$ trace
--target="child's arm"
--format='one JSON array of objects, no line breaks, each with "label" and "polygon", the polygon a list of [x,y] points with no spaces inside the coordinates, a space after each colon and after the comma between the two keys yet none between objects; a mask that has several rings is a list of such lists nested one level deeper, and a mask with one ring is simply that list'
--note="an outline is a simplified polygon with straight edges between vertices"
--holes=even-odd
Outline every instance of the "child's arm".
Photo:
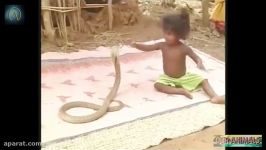
[{"label": "child's arm", "polygon": [[162,42],[157,43],[149,45],[142,44],[135,42],[131,44],[131,46],[140,50],[145,51],[150,51],[157,50],[161,49],[162,45]]},{"label": "child's arm", "polygon": [[190,48],[188,48],[187,51],[189,53],[187,53],[190,58],[196,63],[198,68],[204,70],[206,70],[204,66],[201,58]]}]

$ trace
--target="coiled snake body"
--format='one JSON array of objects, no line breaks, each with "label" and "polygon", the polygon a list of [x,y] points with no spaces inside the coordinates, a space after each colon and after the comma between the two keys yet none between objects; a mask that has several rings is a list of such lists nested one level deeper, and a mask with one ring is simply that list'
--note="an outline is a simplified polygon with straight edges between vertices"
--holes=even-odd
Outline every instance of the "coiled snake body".
[{"label": "coiled snake body", "polygon": [[[114,106],[110,107],[109,105],[113,102],[118,90],[120,84],[121,78],[120,65],[118,57],[118,50],[116,49],[112,49],[111,55],[113,64],[114,64],[116,74],[115,77],[115,81],[112,88],[101,106],[91,103],[79,101],[67,103],[62,106],[59,111],[59,117],[63,120],[70,123],[77,123],[75,124],[81,123],[85,123],[93,121],[98,119],[104,115],[108,112],[117,111],[123,108],[124,104],[122,102],[118,101],[116,101],[118,104],[118,106]],[[69,110],[69,109],[76,108],[76,107],[80,107],[87,108],[95,110],[96,111],[92,114],[87,115],[83,116],[73,116],[65,112]]]}]

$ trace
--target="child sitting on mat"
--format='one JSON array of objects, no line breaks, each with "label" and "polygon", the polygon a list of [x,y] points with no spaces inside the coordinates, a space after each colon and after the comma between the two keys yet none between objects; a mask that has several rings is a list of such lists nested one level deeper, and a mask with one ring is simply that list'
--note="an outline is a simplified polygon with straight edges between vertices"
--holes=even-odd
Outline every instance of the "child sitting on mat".
[{"label": "child sitting on mat", "polygon": [[185,40],[189,34],[190,28],[189,13],[183,8],[178,14],[174,14],[165,16],[162,20],[162,26],[165,42],[160,42],[150,45],[141,44],[136,42],[132,43],[132,47],[134,47],[140,50],[145,51],[161,50],[162,51],[164,75],[161,75],[154,85],[155,89],[161,92],[169,94],[180,94],[185,96],[191,99],[193,98],[190,92],[195,91],[200,85],[209,97],[212,103],[224,103],[224,96],[218,96],[213,89],[209,83],[207,79],[205,79],[199,75],[192,73],[186,71],[186,56],[189,56],[196,63],[198,68],[205,70],[205,68],[200,57],[190,48],[180,41],[181,39]]}]

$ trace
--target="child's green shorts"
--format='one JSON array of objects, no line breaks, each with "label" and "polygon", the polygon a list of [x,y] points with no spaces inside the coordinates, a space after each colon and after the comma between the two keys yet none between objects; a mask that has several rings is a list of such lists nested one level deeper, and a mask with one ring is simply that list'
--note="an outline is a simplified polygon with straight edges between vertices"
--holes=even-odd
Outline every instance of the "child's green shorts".
[{"label": "child's green shorts", "polygon": [[160,76],[156,83],[160,83],[164,85],[175,87],[181,87],[189,91],[192,91],[197,90],[197,89],[204,79],[202,76],[192,73],[186,73],[185,75],[179,78],[173,78],[166,75],[165,74]]}]

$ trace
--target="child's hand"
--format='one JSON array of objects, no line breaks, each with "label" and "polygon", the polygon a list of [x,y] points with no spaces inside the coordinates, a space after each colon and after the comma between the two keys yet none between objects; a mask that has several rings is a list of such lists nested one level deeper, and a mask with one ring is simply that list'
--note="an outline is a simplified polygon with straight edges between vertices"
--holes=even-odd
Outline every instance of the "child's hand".
[{"label": "child's hand", "polygon": [[206,69],[203,64],[202,62],[199,62],[197,65],[198,68],[202,70],[206,71]]}]

